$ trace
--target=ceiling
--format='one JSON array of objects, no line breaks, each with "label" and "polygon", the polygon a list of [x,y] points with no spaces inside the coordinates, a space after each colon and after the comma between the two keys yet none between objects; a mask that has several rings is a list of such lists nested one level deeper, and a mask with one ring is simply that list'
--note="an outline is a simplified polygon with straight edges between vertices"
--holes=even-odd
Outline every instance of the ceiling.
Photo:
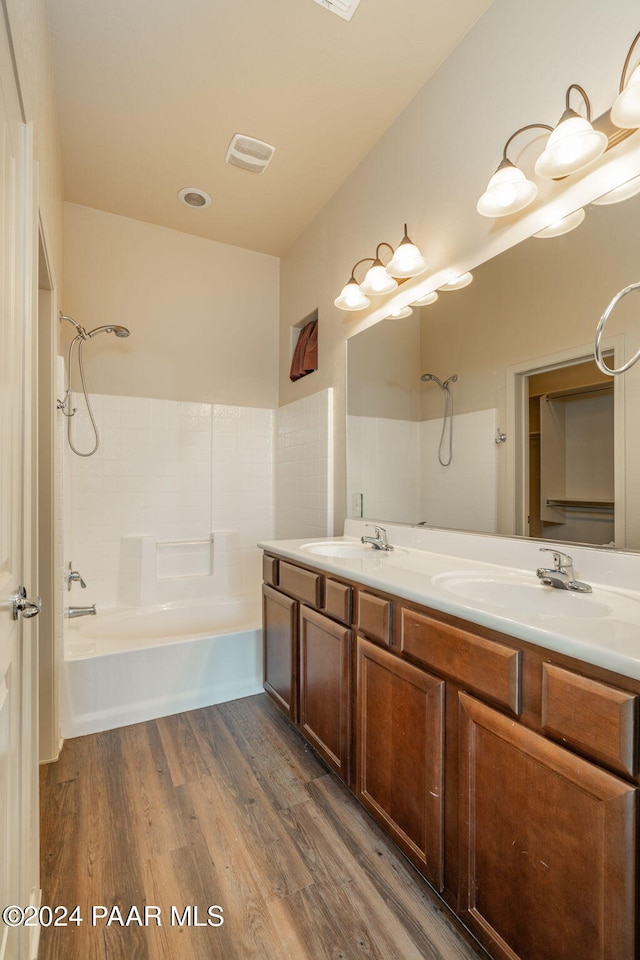
[{"label": "ceiling", "polygon": [[[63,160],[65,200],[276,256],[284,253],[490,4],[488,0],[362,0],[349,23],[310,0],[48,0]],[[277,149],[269,168],[259,176],[224,164],[228,143],[236,131],[272,143]],[[187,186],[201,188],[213,197],[209,208],[193,209],[179,203],[176,192]]]}]

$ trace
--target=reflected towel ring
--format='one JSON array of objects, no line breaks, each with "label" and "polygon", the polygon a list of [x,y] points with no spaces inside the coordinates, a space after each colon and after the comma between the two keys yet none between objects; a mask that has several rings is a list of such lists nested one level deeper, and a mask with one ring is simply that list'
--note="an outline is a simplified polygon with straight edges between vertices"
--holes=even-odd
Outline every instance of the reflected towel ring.
[{"label": "reflected towel ring", "polygon": [[600,319],[596,332],[594,354],[595,361],[599,369],[607,375],[614,376],[619,375],[625,372],[635,364],[640,358],[640,350],[626,363],[617,369],[608,367],[605,363],[601,350],[601,341],[606,323],[619,301],[632,291],[636,290],[640,290],[640,281],[621,289],[613,298]]}]

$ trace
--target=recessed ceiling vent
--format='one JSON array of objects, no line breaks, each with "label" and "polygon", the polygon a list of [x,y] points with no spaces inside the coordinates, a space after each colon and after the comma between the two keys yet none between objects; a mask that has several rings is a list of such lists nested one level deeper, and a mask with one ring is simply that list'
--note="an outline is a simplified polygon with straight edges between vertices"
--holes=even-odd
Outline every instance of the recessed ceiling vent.
[{"label": "recessed ceiling vent", "polygon": [[240,168],[249,172],[260,174],[264,172],[275,152],[275,147],[263,141],[241,134],[235,134],[230,142],[225,159],[226,163]]},{"label": "recessed ceiling vent", "polygon": [[179,201],[188,206],[195,208],[203,208],[211,205],[211,197],[202,189],[195,187],[184,187],[177,194]]},{"label": "recessed ceiling vent", "polygon": [[350,21],[361,0],[314,0],[319,4],[344,19]]}]

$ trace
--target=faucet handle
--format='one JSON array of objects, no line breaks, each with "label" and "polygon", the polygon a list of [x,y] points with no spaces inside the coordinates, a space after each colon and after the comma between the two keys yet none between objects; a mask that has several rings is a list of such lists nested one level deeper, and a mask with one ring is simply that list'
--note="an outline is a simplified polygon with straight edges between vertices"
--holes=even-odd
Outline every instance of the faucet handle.
[{"label": "faucet handle", "polygon": [[83,579],[79,571],[72,570],[72,563],[69,561],[67,573],[65,575],[65,579],[67,583],[67,588],[69,592],[71,589],[72,582],[79,582],[82,589],[86,589],[86,583]]},{"label": "faucet handle", "polygon": [[539,548],[540,552],[549,552],[553,554],[554,569],[559,571],[565,568],[572,566],[573,562],[572,557],[564,553],[553,548]]}]

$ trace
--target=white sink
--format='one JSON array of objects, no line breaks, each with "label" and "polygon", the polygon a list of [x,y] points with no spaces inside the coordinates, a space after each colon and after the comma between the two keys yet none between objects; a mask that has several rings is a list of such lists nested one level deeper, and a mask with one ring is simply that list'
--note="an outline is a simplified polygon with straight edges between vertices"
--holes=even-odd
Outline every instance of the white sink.
[{"label": "white sink", "polygon": [[335,541],[325,541],[313,542],[301,545],[300,549],[316,555],[331,557],[360,559],[373,557],[379,559],[389,556],[389,552],[377,549],[368,544],[363,544],[357,541],[349,541],[337,540]]},{"label": "white sink", "polygon": [[456,597],[509,613],[544,619],[564,617],[581,618],[600,618],[610,616],[614,611],[609,604],[597,599],[591,594],[583,594],[546,586],[533,576],[529,578],[526,574],[514,573],[483,573],[472,571],[460,571],[436,575],[432,582]]}]

